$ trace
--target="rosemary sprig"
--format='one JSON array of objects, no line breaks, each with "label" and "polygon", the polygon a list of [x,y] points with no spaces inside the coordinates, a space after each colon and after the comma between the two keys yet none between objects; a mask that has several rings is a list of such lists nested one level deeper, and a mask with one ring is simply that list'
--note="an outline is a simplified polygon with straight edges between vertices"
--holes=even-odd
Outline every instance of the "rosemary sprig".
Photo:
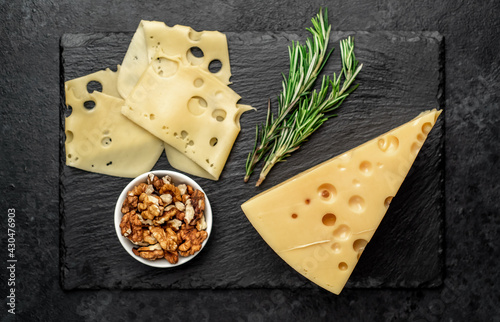
[{"label": "rosemary sprig", "polygon": [[327,9],[323,11],[321,8],[319,12],[312,20],[313,28],[307,28],[312,37],[307,39],[305,45],[300,45],[299,42],[292,42],[292,46],[289,49],[290,67],[288,77],[283,76],[282,90],[278,99],[278,113],[276,119],[271,111],[269,101],[266,123],[261,130],[257,125],[255,143],[252,152],[249,153],[246,163],[246,171],[244,180],[247,182],[256,165],[269,150],[275,140],[278,133],[286,118],[295,108],[300,98],[310,90],[333,50],[327,54],[327,49],[331,28],[328,24]]},{"label": "rosemary sprig", "polygon": [[[328,76],[323,78],[319,92],[313,91],[308,98],[307,96],[300,100],[299,106],[286,121],[272,147],[261,172],[257,184],[258,187],[265,179],[269,172],[276,163],[284,161],[291,153],[300,148],[301,144],[327,120],[332,117],[337,116],[336,114],[327,114],[339,107],[348,95],[356,89],[359,85],[351,86],[362,67],[356,59],[354,53],[354,43],[353,38],[350,37],[340,42],[342,69],[338,77],[334,73],[332,81]],[[331,86],[330,95],[327,94]],[[342,76],[344,79],[341,86]]]}]

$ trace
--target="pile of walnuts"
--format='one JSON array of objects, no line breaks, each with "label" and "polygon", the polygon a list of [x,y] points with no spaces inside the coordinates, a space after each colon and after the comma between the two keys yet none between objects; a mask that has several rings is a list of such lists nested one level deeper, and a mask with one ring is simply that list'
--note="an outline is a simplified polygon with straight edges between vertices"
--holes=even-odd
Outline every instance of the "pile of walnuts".
[{"label": "pile of walnuts", "polygon": [[203,241],[208,237],[206,230],[207,226],[204,215],[205,205],[205,196],[203,192],[185,184],[173,185],[171,177],[167,176],[160,178],[152,174],[148,174],[147,183],[141,183],[128,192],[121,210],[123,216],[120,225],[122,235],[128,238],[131,242],[140,247],[132,249],[135,255],[150,260],[164,258],[173,264],[177,263],[179,255],[185,257],[192,255],[201,249]]}]

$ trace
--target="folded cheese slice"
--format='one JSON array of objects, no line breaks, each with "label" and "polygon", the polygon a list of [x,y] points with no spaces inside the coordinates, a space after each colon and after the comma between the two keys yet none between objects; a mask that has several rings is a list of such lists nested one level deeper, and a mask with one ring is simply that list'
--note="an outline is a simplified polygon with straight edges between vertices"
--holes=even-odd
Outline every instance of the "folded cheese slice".
[{"label": "folded cheese slice", "polygon": [[195,66],[185,64],[177,57],[168,57],[160,52],[146,70],[137,84],[126,99],[121,112],[127,117],[156,136],[191,160],[204,170],[210,179],[217,180],[223,168],[240,129],[239,121],[241,114],[252,107],[244,105],[239,105],[240,96],[210,73],[201,70]]},{"label": "folded cheese slice", "polygon": [[[135,177],[140,174],[151,170],[163,151],[163,142],[122,115],[121,111],[124,101],[119,95],[116,86],[117,73],[108,69],[65,82],[66,105],[71,107],[71,113],[65,120],[65,137],[66,165],[88,171],[122,177]],[[89,92],[86,86],[91,82],[100,83],[101,91]]]},{"label": "folded cheese slice", "polygon": [[310,169],[254,197],[241,206],[248,219],[266,242],[284,260],[297,271],[318,285],[336,294],[340,293],[358,261],[359,257],[383,218],[392,200],[406,176],[428,134],[442,111],[431,110],[423,113],[413,120],[343,154]]},{"label": "folded cheese slice", "polygon": [[121,71],[118,77],[118,90],[122,97],[126,98],[130,93],[155,56],[156,52],[160,50],[167,55],[172,56],[179,56],[183,63],[197,66],[206,71],[212,70],[214,75],[227,85],[231,75],[228,50],[227,40],[225,35],[217,31],[204,31],[198,32],[187,26],[177,25],[170,27],[163,22],[142,20],[140,23],[132,39],[121,66]]}]

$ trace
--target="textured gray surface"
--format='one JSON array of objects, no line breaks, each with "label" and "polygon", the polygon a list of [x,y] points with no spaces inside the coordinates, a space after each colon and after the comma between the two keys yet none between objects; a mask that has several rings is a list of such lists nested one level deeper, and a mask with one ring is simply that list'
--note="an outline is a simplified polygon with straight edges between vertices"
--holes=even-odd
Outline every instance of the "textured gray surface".
[{"label": "textured gray surface", "polygon": [[[254,32],[230,33],[228,37],[232,66],[232,88],[243,97],[241,102],[258,106],[258,111],[245,113],[241,118],[242,132],[235,145],[220,180],[216,182],[204,179],[198,179],[210,198],[214,213],[214,230],[207,248],[189,264],[172,270],[149,268],[131,258],[123,250],[116,237],[113,227],[113,211],[117,197],[129,179],[92,174],[65,166],[61,167],[62,259],[62,284],[64,289],[85,288],[166,288],[179,289],[214,288],[277,288],[316,287],[284,263],[265,243],[251,226],[239,206],[258,192],[408,121],[424,110],[437,107],[444,84],[442,80],[442,37],[436,33],[383,32],[333,33],[331,46],[337,49],[324,71],[330,75],[339,69],[338,39],[355,36],[357,57],[364,65],[360,79],[361,87],[338,111],[339,117],[331,119],[307,144],[287,161],[286,166],[277,166],[261,189],[254,187],[252,182],[243,184],[244,164],[253,140],[255,125],[264,121],[266,97],[276,97],[280,84],[280,73],[287,69],[287,46],[294,40],[303,40],[305,35],[289,33]],[[410,174],[394,200],[386,219],[377,232],[348,286],[368,288],[379,287],[427,287],[440,285],[442,276],[443,181],[444,173],[443,150],[443,123],[442,118],[433,131]],[[116,34],[64,35],[61,41],[63,75],[66,80],[121,63],[132,34]],[[172,169],[163,155],[154,169]],[[290,274],[290,278],[282,279],[283,272]],[[62,164],[66,157],[61,152]]]},{"label": "textured gray surface", "polygon": [[[35,0],[28,2],[13,1],[0,4],[0,65],[0,118],[2,138],[0,148],[0,182],[2,219],[8,208],[16,208],[16,253],[19,257],[16,274],[16,316],[21,320],[82,320],[121,321],[138,319],[263,321],[288,318],[298,320],[397,320],[424,321],[499,320],[499,246],[500,220],[498,214],[499,187],[498,183],[500,72],[498,60],[500,49],[500,3],[493,1],[474,2],[445,0],[440,2],[387,0],[383,1],[290,1],[286,5],[278,1],[215,1],[203,4],[198,1],[140,3],[126,0],[117,2],[74,1],[56,2]],[[140,19],[153,19],[192,26],[197,29],[217,29],[225,31],[302,31],[321,4],[330,8],[330,19],[335,30],[397,30],[436,31],[443,35],[446,43],[445,94],[445,273],[443,285],[434,289],[413,289],[346,290],[338,297],[317,289],[187,290],[121,291],[62,291],[59,281],[59,101],[59,39],[63,33],[82,33],[134,31]],[[7,294],[7,270],[1,269],[0,282],[3,297]],[[3,320],[14,320],[3,305],[0,314]],[[6,220],[1,220],[1,232],[6,230]],[[6,250],[2,246],[1,259],[6,258]],[[7,238],[3,234],[1,246]]]}]

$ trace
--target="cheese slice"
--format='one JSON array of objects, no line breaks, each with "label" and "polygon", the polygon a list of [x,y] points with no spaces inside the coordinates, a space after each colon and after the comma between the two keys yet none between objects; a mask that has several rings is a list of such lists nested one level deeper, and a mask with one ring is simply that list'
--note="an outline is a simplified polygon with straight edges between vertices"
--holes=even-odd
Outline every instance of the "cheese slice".
[{"label": "cheese slice", "polygon": [[206,71],[212,70],[214,75],[226,85],[230,83],[229,79],[231,75],[227,42],[226,36],[218,31],[204,31],[198,32],[187,26],[176,25],[171,28],[162,22],[142,20],[132,39],[123,61],[121,71],[118,77],[118,89],[122,97],[127,97],[130,93],[159,50],[170,56],[178,56],[183,63],[197,66]]},{"label": "cheese slice", "polygon": [[122,112],[125,116],[153,134],[194,162],[200,168],[206,172],[210,179],[218,180],[235,140],[240,130],[239,120],[242,113],[252,108],[251,107],[237,104],[241,97],[213,75],[189,64],[184,64],[180,58],[167,56],[159,52],[157,57],[153,60],[125,101]]},{"label": "cheese slice", "polygon": [[241,206],[248,219],[266,242],[284,260],[298,272],[320,286],[336,294],[340,293],[357,263],[362,252],[376,230],[414,161],[429,132],[434,125],[441,111],[432,110],[423,113],[413,120],[343,154],[310,169],[254,197]]},{"label": "cheese slice", "polygon": [[[116,88],[116,72],[105,70],[65,82],[66,105],[70,106],[72,111],[70,116],[65,119],[65,130],[66,138],[65,145],[67,165],[88,171],[122,177],[135,177],[140,174],[151,170],[163,151],[163,142],[122,115],[120,111],[125,101],[120,98]],[[102,86],[102,92],[96,91],[89,93],[86,88],[89,81],[99,81]]]},{"label": "cheese slice", "polygon": [[117,98],[121,98],[117,88],[117,81],[120,70],[120,66],[118,64],[117,69],[117,73],[108,68],[106,70],[102,70],[92,73],[88,75],[73,79],[65,82],[65,89],[67,92],[70,87],[76,97],[82,100],[89,100],[90,98],[89,94],[93,91],[90,87],[95,87],[94,91],[96,91],[98,91],[104,94],[112,96]]},{"label": "cheese slice", "polygon": [[[194,161],[189,158],[183,153],[168,144],[165,143],[165,150],[168,161],[171,166],[176,169],[199,177],[210,179],[214,179],[213,175],[200,166]],[[238,108],[246,110],[254,109],[248,105],[237,104]]]}]

